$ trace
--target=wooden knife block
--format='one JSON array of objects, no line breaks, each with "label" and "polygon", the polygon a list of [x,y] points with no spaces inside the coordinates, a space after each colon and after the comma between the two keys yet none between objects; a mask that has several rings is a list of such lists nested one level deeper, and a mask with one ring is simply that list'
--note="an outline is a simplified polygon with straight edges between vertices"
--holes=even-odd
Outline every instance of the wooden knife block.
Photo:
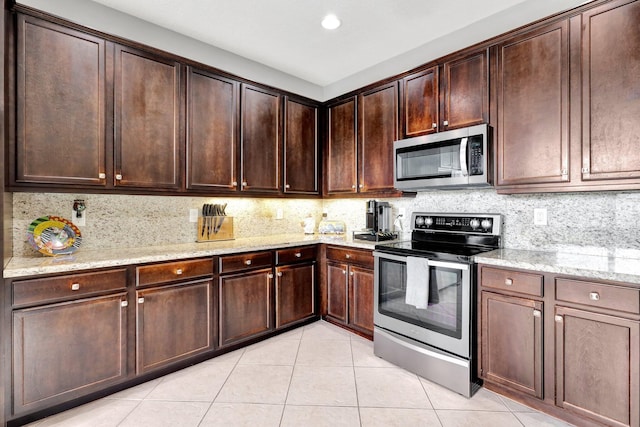
[{"label": "wooden knife block", "polygon": [[230,240],[234,239],[233,226],[233,217],[227,216],[203,216],[198,217],[197,228],[197,242],[206,242],[224,240]]}]

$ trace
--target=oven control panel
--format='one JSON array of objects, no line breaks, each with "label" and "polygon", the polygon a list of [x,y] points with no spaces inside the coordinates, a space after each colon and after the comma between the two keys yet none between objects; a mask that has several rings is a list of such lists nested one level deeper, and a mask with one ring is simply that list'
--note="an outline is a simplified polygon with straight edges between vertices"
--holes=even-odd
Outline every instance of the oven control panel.
[{"label": "oven control panel", "polygon": [[476,234],[480,234],[499,235],[501,226],[501,215],[497,214],[462,214],[422,213],[413,213],[412,218],[413,230],[463,233]]}]

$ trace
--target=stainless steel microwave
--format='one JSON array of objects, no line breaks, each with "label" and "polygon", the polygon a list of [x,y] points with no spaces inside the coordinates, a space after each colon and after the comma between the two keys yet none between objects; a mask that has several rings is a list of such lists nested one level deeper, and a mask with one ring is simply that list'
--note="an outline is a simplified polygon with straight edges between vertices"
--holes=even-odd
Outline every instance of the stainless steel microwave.
[{"label": "stainless steel microwave", "polygon": [[491,185],[492,177],[489,168],[490,127],[486,124],[474,126],[396,141],[394,143],[394,187],[399,190],[410,191],[418,191],[423,189],[442,188],[457,188],[487,186]]}]

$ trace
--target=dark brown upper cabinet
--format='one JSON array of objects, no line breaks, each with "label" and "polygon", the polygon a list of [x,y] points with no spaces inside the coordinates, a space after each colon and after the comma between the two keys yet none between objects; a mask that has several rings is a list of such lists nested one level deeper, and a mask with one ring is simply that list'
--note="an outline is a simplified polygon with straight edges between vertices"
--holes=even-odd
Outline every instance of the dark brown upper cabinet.
[{"label": "dark brown upper cabinet", "polygon": [[328,107],[328,132],[325,162],[325,190],[327,194],[352,194],[357,192],[357,97],[354,96]]},{"label": "dark brown upper cabinet", "polygon": [[326,195],[373,194],[396,194],[393,188],[393,143],[398,137],[398,82],[392,82],[361,93],[356,97],[349,98],[330,106],[328,114],[329,120],[326,156]]},{"label": "dark brown upper cabinet", "polygon": [[287,97],[285,98],[284,129],[284,192],[294,194],[318,194],[319,190],[318,179],[318,169],[319,165],[318,158],[318,107]]},{"label": "dark brown upper cabinet", "polygon": [[398,82],[393,82],[360,94],[358,98],[358,122],[359,126],[358,141],[358,191],[363,193],[393,191],[393,160],[394,156],[393,149],[393,142],[398,139]]},{"label": "dark brown upper cabinet", "polygon": [[281,131],[280,127],[281,119],[281,97],[278,93],[254,86],[243,84],[241,88],[242,97],[241,106],[241,161],[242,191],[279,192],[281,185]]},{"label": "dark brown upper cabinet", "polygon": [[181,185],[181,84],[181,66],[178,62],[122,45],[115,45],[115,100],[114,104],[115,186],[161,189],[179,189]]},{"label": "dark brown upper cabinet", "polygon": [[438,66],[431,67],[405,77],[401,82],[402,96],[402,107],[401,112],[403,133],[404,137],[411,137],[483,123],[488,121],[489,102],[488,79],[488,50],[467,54]]},{"label": "dark brown upper cabinet", "polygon": [[518,36],[498,45],[498,57],[496,78],[497,88],[497,186],[565,182],[569,180],[569,30],[568,21],[564,20]]},{"label": "dark brown upper cabinet", "polygon": [[640,183],[640,92],[638,81],[640,77],[640,1],[626,1],[615,1],[592,9],[582,15],[582,147],[582,157],[581,168],[582,180],[594,184],[605,184],[609,182],[623,184],[635,184],[636,189]]},{"label": "dark brown upper cabinet", "polygon": [[106,150],[105,127],[106,110],[105,87],[105,41],[81,32],[25,15],[17,15],[17,59],[16,76],[17,92],[16,107],[15,169],[11,182],[36,184],[104,186],[106,181]]},{"label": "dark brown upper cabinet", "polygon": [[186,141],[187,169],[187,189],[193,189],[215,191],[234,191],[238,188],[237,160],[239,103],[238,92],[238,82],[210,73],[189,67],[187,71],[187,137]]}]

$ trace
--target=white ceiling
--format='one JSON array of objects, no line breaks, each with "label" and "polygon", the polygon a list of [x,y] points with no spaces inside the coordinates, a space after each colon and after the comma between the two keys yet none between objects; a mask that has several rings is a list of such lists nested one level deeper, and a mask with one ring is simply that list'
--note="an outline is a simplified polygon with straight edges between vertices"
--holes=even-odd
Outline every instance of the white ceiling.
[{"label": "white ceiling", "polygon": [[[391,58],[520,4],[536,0],[297,0],[92,0],[98,3],[266,65],[320,86],[327,86]],[[342,21],[342,26],[335,31],[327,31],[319,23],[327,13],[335,13]]]},{"label": "white ceiling", "polygon": [[[324,101],[394,75],[399,74],[463,48],[556,13],[567,10],[593,0],[92,0],[16,0],[21,3],[90,27],[180,55],[242,77],[318,100]],[[319,23],[327,13],[335,13],[342,21],[342,26],[333,32],[323,29]]]}]

